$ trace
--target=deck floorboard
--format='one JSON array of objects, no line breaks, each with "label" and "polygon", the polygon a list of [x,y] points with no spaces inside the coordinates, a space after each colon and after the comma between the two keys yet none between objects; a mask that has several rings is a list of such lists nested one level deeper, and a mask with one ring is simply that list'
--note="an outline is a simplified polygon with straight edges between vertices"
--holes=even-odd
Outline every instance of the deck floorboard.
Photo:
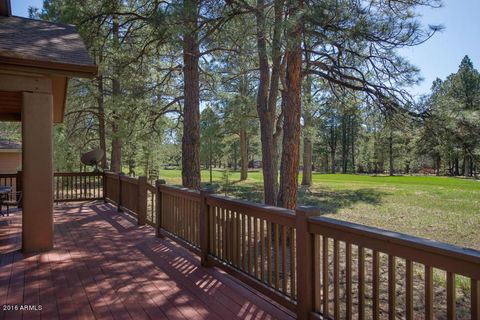
[{"label": "deck floorboard", "polygon": [[137,226],[135,219],[127,214],[117,212],[115,207],[102,202],[63,203],[55,208],[55,247],[53,251],[37,254],[21,254],[21,211],[12,212],[8,217],[0,217],[0,304],[13,307],[27,306],[42,310],[0,310],[0,319],[119,319],[123,320],[138,319],[213,319],[293,319],[293,315],[252,289],[240,283],[229,275],[216,268],[202,268],[196,256],[170,240],[156,238],[153,228],[146,226]]}]

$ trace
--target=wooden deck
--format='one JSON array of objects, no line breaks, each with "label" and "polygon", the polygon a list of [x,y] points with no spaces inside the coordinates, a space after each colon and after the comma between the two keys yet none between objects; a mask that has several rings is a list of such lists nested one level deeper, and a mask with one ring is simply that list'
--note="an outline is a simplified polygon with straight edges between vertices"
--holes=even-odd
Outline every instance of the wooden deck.
[{"label": "wooden deck", "polygon": [[[153,228],[148,226],[138,227],[134,219],[124,213],[117,213],[113,206],[99,202],[89,203],[71,203],[58,206],[55,211],[55,249],[47,253],[26,255],[19,252],[21,237],[21,212],[17,211],[8,217],[0,217],[0,303],[2,307],[0,319],[62,319],[258,319],[292,319],[291,314],[218,269],[200,267],[198,258],[169,240],[155,238]],[[5,311],[5,309],[26,306],[40,310]]]}]

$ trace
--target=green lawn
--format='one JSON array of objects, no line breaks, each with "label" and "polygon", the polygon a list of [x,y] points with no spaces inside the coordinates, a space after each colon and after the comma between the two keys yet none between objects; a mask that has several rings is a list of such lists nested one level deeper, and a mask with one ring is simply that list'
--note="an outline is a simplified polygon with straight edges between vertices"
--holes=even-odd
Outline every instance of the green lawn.
[{"label": "green lawn", "polygon": [[[480,249],[480,181],[467,180],[456,178],[424,176],[374,176],[334,174],[314,174],[311,188],[301,188],[299,195],[299,204],[313,205],[318,206],[323,214],[335,218],[401,232],[472,248]],[[239,172],[230,172],[227,185],[221,171],[214,171],[213,180],[216,191],[240,198],[258,202],[262,202],[262,172],[249,172],[248,181],[239,182]],[[162,170],[159,175],[170,184],[181,184],[181,174],[179,170]],[[202,181],[208,181],[209,176],[207,171],[202,171]]]}]

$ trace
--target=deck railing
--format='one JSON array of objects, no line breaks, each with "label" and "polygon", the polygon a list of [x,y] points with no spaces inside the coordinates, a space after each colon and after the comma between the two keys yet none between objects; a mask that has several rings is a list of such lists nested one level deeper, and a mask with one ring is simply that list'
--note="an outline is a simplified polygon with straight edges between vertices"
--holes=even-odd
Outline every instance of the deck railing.
[{"label": "deck railing", "polygon": [[[381,317],[413,319],[431,319],[442,317],[449,319],[480,319],[480,252],[402,234],[322,217],[316,209],[301,207],[295,211],[252,203],[212,194],[205,191],[200,192],[165,185],[163,181],[144,187],[118,175],[106,174],[106,197],[118,204],[117,198],[109,196],[109,190],[117,190],[119,184],[129,181],[138,186],[131,189],[121,188],[120,207],[125,206],[134,211],[135,205],[126,205],[126,193],[130,193],[132,199],[142,199],[134,195],[143,194],[139,189],[144,188],[156,198],[150,210],[155,210],[157,235],[166,236],[200,255],[203,266],[218,266],[296,313],[299,319],[377,319]],[[139,224],[147,213],[140,210]]]},{"label": "deck railing", "polygon": [[[53,185],[54,191],[54,201],[57,202],[77,201],[96,200],[104,199],[103,184],[104,174],[101,172],[55,172],[54,175]],[[16,173],[0,174],[0,185],[13,187],[9,196],[12,197],[18,191],[22,191],[22,175],[20,171]]]},{"label": "deck railing", "polygon": [[5,174],[0,174],[0,186],[10,186],[11,188],[11,192],[5,197],[8,197],[8,200],[12,200],[15,199],[17,191],[21,191],[21,180],[19,177],[19,173],[9,173]]},{"label": "deck railing", "polygon": [[78,201],[95,200],[103,199],[103,182],[104,176],[102,172],[78,172],[72,173],[54,172],[54,200],[57,202]]},{"label": "deck railing", "polygon": [[[252,203],[212,194],[206,191],[199,192],[165,185],[164,180],[152,185],[144,177],[136,178],[110,173],[100,174],[56,174],[54,179],[66,180],[55,194],[61,201],[100,198],[116,204],[119,208],[135,215],[140,225],[147,224],[155,226],[158,236],[170,238],[199,255],[203,266],[217,266],[296,313],[299,319],[377,319],[381,317],[413,319],[480,319],[480,252],[420,238],[323,217],[315,208],[300,207],[295,211]],[[0,175],[0,182],[14,177]],[[85,188],[87,192],[75,194]],[[62,190],[68,191],[63,197]]]}]

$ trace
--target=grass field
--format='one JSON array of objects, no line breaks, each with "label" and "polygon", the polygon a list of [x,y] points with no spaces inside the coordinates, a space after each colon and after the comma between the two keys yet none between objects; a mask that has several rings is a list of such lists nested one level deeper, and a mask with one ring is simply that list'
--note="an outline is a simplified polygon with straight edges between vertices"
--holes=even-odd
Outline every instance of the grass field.
[{"label": "grass field", "polygon": [[[299,195],[299,204],[318,206],[323,214],[335,218],[405,233],[476,249],[480,249],[480,181],[467,180],[458,178],[426,176],[372,176],[341,174],[322,174],[314,173],[313,184],[310,188],[301,188]],[[249,180],[239,182],[239,172],[229,172],[228,184],[222,171],[213,171],[213,181],[216,191],[238,198],[258,202],[262,202],[262,173],[258,171],[249,173]],[[170,184],[181,184],[181,172],[177,170],[162,170],[159,175]],[[209,181],[209,176],[207,171],[202,171],[202,181]]]}]

